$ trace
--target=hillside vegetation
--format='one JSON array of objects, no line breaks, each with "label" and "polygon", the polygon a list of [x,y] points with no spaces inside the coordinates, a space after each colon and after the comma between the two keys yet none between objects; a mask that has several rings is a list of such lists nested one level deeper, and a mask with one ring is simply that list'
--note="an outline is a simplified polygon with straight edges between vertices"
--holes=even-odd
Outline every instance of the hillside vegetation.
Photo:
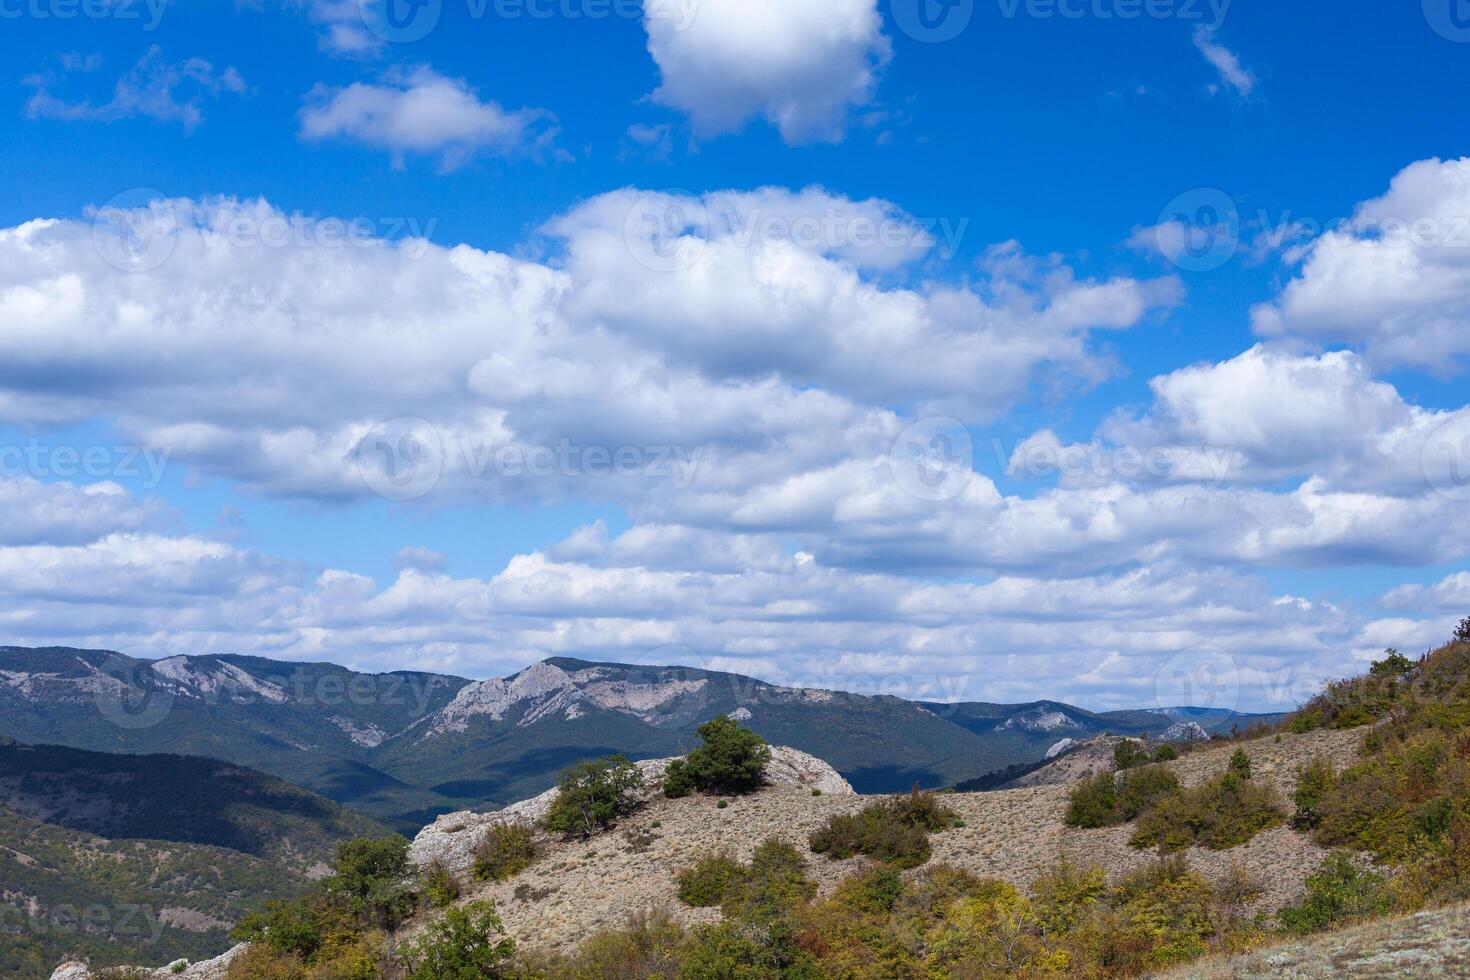
[{"label": "hillside vegetation", "polygon": [[383,831],[380,826],[323,798],[262,773],[213,760],[165,755],[123,756],[0,740],[0,977],[47,977],[65,954],[80,954],[99,965],[214,955],[229,946],[229,929],[246,913],[266,900],[290,897],[308,888],[313,868],[325,865],[340,840]]}]

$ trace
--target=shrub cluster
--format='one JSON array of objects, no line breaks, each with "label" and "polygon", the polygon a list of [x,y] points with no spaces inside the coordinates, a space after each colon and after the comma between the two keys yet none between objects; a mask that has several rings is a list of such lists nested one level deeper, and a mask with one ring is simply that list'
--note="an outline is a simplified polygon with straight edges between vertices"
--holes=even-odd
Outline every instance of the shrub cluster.
[{"label": "shrub cluster", "polygon": [[1138,848],[1154,846],[1165,852],[1181,851],[1193,845],[1216,850],[1228,849],[1247,842],[1258,832],[1282,822],[1283,814],[1274,790],[1251,781],[1251,763],[1244,750],[1236,750],[1226,771],[1196,787],[1186,788],[1157,799],[1139,814],[1131,844]]},{"label": "shrub cluster", "polygon": [[252,945],[228,967],[227,980],[368,980],[390,976],[413,980],[462,980],[503,977],[513,950],[488,902],[474,904],[461,909],[449,908],[429,924],[421,940],[392,952],[387,937],[421,907],[439,907],[455,901],[460,885],[441,863],[416,874],[407,861],[407,840],[396,835],[387,838],[350,840],[338,846],[331,873],[308,894],[296,900],[267,903],[264,909],[244,917],[233,936]]},{"label": "shrub cluster", "polygon": [[1064,859],[1038,878],[1029,892],[940,864],[909,877],[891,865],[875,865],[839,883],[830,898],[790,900],[752,915],[751,906],[729,907],[723,925],[683,930],[664,917],[640,917],[624,928],[593,936],[576,955],[522,962],[527,980],[598,980],[609,977],[736,978],[747,980],[832,977],[875,978],[1054,976],[1112,977],[1138,975],[1213,951],[1235,951],[1261,942],[1265,932],[1226,903],[1224,894],[1178,858],[1168,858],[1110,885],[1100,869],[1079,867]]},{"label": "shrub cluster", "polygon": [[668,767],[663,785],[664,793],[671,798],[680,798],[696,791],[711,793],[736,794],[748,792],[762,786],[771,756],[771,749],[759,735],[726,716],[719,716],[703,724],[696,730],[703,743],[684,758],[673,761]]},{"label": "shrub cluster", "polygon": [[1071,791],[1065,821],[1070,827],[1095,828],[1120,824],[1134,819],[1152,803],[1179,790],[1179,782],[1172,772],[1160,766],[1149,766],[1119,773],[1101,773],[1081,782]]},{"label": "shrub cluster", "polygon": [[1114,761],[1115,769],[1120,771],[1139,766],[1145,765],[1151,761],[1149,753],[1142,742],[1132,739],[1124,739],[1115,746],[1114,753]]},{"label": "shrub cluster", "polygon": [[908,794],[891,797],[868,805],[856,814],[837,814],[809,837],[811,850],[838,861],[860,854],[904,868],[918,867],[928,861],[931,853],[929,833],[954,827],[957,818],[954,812],[941,804],[935,794],[915,788]]},{"label": "shrub cluster", "polygon": [[480,880],[504,881],[531,865],[537,857],[537,848],[531,828],[517,823],[492,825],[472,852],[472,872]]},{"label": "shrub cluster", "polygon": [[644,783],[636,766],[623,756],[614,755],[605,758],[578,763],[563,771],[560,777],[558,792],[544,820],[547,830],[567,835],[589,837],[613,824],[617,818],[635,809],[640,801],[637,792]]}]

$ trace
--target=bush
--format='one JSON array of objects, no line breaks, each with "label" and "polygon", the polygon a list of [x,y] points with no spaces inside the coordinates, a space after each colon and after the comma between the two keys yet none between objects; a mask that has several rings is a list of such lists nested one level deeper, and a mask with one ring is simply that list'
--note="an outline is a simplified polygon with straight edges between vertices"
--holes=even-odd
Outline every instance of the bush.
[{"label": "bush", "polygon": [[642,778],[635,766],[620,754],[597,760],[580,763],[562,771],[558,793],[545,818],[547,829],[558,833],[588,837],[609,826],[620,816],[632,811],[639,802],[635,792],[642,787]]},{"label": "bush", "polygon": [[472,872],[480,880],[504,881],[532,865],[537,855],[537,849],[531,829],[522,824],[493,824],[472,853]]},{"label": "bush", "polygon": [[492,902],[481,901],[459,908],[451,908],[431,924],[416,941],[406,944],[400,951],[406,970],[406,980],[483,980],[507,976],[508,965],[514,951],[514,941],[505,936],[503,927]]},{"label": "bush", "polygon": [[663,785],[664,793],[672,799],[685,796],[694,791],[734,794],[749,792],[763,784],[765,769],[771,758],[771,749],[760,736],[726,716],[719,716],[701,725],[696,731],[703,743],[684,758],[670,762]]},{"label": "bush", "polygon": [[256,965],[261,976],[288,976],[291,969],[322,966],[365,946],[374,951],[379,943],[376,930],[392,930],[414,912],[419,898],[411,889],[406,840],[398,835],[384,838],[360,838],[338,845],[331,875],[319,882],[313,891],[295,900],[267,902],[263,909],[243,916],[233,933],[237,941],[248,942],[265,950]]},{"label": "bush", "polygon": [[1283,926],[1292,932],[1306,933],[1327,929],[1352,920],[1389,911],[1390,903],[1383,888],[1385,880],[1381,874],[1360,867],[1346,851],[1334,851],[1325,858],[1315,873],[1307,878],[1305,894],[1300,903],[1282,909],[1279,914]]},{"label": "bush", "polygon": [[1293,794],[1295,811],[1292,823],[1297,830],[1315,830],[1321,823],[1321,810],[1323,801],[1336,782],[1336,775],[1330,762],[1324,758],[1318,757],[1309,765],[1299,768],[1297,774],[1297,787]]},{"label": "bush", "polygon": [[1184,789],[1157,799],[1139,814],[1135,832],[1130,843],[1137,848],[1155,846],[1165,852],[1182,850],[1191,846],[1202,846],[1214,850],[1224,850],[1247,842],[1260,831],[1281,822],[1282,813],[1275,793],[1267,787],[1258,786],[1242,773],[1249,770],[1249,758],[1237,750],[1225,772],[1197,787]]},{"label": "bush", "polygon": [[1166,743],[1159,746],[1155,752],[1152,761],[1159,762],[1173,761],[1179,758],[1179,752],[1171,745]]},{"label": "bush", "polygon": [[421,871],[421,890],[425,903],[431,908],[439,909],[448,906],[459,898],[461,890],[459,881],[442,860],[435,858]]},{"label": "bush", "polygon": [[917,867],[927,861],[931,853],[928,833],[952,827],[956,819],[954,812],[941,804],[933,792],[924,792],[915,787],[909,794],[893,797],[870,804],[857,814],[841,814],[832,816],[826,825],[810,835],[809,842],[812,851],[837,861],[861,854],[905,868]]},{"label": "bush", "polygon": [[702,858],[694,865],[680,873],[678,877],[678,897],[683,903],[695,907],[715,907],[721,904],[732,885],[746,876],[746,867],[727,855],[714,855]]},{"label": "bush", "polygon": [[758,847],[743,874],[731,882],[725,892],[721,906],[726,917],[757,923],[768,924],[791,911],[795,906],[813,897],[817,886],[806,876],[806,862],[792,846],[775,838],[769,838]]},{"label": "bush", "polygon": [[1252,776],[1252,764],[1249,755],[1242,749],[1236,749],[1229,760],[1227,773],[1242,780],[1250,780]]},{"label": "bush", "polygon": [[1131,739],[1124,739],[1115,746],[1114,753],[1114,759],[1115,769],[1119,771],[1143,765],[1150,761],[1148,752],[1141,742]]},{"label": "bush", "polygon": [[330,897],[365,927],[392,930],[412,913],[417,901],[407,883],[410,873],[407,856],[408,841],[399,834],[381,838],[358,838],[338,845],[333,867],[334,873],[322,883]]},{"label": "bush", "polygon": [[1068,826],[1094,828],[1116,825],[1133,819],[1156,801],[1178,791],[1179,783],[1173,773],[1159,765],[1128,770],[1120,774],[1101,773],[1080,783],[1071,790],[1065,821]]}]

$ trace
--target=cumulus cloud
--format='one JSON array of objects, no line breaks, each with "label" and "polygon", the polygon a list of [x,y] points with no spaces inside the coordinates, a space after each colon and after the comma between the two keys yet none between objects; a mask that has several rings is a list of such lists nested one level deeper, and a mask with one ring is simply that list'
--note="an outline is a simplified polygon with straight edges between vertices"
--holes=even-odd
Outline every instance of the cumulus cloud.
[{"label": "cumulus cloud", "polygon": [[1106,420],[1090,444],[1063,445],[1051,431],[1041,432],[1020,444],[1010,458],[1009,472],[1018,476],[1054,476],[1065,486],[1085,486],[1114,481],[1252,484],[1313,480],[1319,489],[1379,492],[1412,498],[1436,489],[1458,494],[1470,457],[1460,457],[1455,444],[1461,429],[1470,435],[1470,409],[1431,411],[1408,403],[1391,384],[1375,379],[1362,356],[1343,350],[1308,356],[1260,345],[1224,362],[1190,366],[1150,380],[1155,403],[1142,416],[1119,411]]},{"label": "cumulus cloud", "polygon": [[1260,336],[1301,338],[1318,343],[1345,343],[1361,347],[1376,368],[1409,367],[1443,375],[1463,370],[1470,352],[1470,159],[1442,161],[1435,159],[1413,163],[1394,177],[1385,196],[1358,205],[1351,220],[1331,228],[1292,254],[1301,259],[1301,268],[1277,299],[1253,310],[1253,326]]},{"label": "cumulus cloud", "polygon": [[[678,495],[700,500],[677,509],[721,513],[743,484],[784,480],[852,458],[883,461],[907,420],[891,406],[938,407],[977,419],[995,416],[1043,376],[1093,379],[1109,368],[1088,342],[1093,331],[1124,329],[1177,298],[1174,281],[1082,280],[1054,263],[1030,264],[1011,246],[993,255],[984,279],[970,288],[882,286],[897,263],[926,254],[921,228],[901,247],[839,237],[812,241],[707,231],[694,266],[678,274],[648,263],[637,195],[618,193],[594,200],[548,230],[562,257],[548,265],[469,248],[355,238],[253,201],[176,202],[109,218],[146,218],[158,267],[136,273],[120,260],[132,238],[110,241],[116,223],[33,222],[0,233],[0,313],[11,326],[10,355],[0,371],[0,417],[23,425],[112,415],[147,445],[168,447],[176,460],[274,494],[343,499],[397,491],[375,483],[388,419],[424,420],[417,448],[433,454],[432,488],[441,495],[535,502],[581,493],[644,509]],[[804,207],[823,218],[899,221],[890,205],[774,191],[728,198],[736,216],[768,208],[785,226]],[[162,344],[175,358],[149,357]]]},{"label": "cumulus cloud", "polygon": [[[110,100],[99,104],[90,100],[70,101],[52,93],[60,79],[54,71],[31,76],[24,81],[35,90],[25,108],[27,118],[109,122],[141,116],[160,122],[177,122],[190,132],[204,121],[203,102],[225,94],[240,95],[246,92],[245,81],[233,66],[218,71],[207,61],[197,57],[174,63],[165,61],[161,49],[156,45],[151,47],[137,63],[115,83]],[[101,65],[97,57],[69,54],[62,57],[62,75],[93,71]]]},{"label": "cumulus cloud", "polygon": [[[184,652],[248,652],[288,659],[330,659],[372,669],[413,667],[483,676],[510,672],[539,657],[559,655],[642,662],[677,656],[690,665],[744,671],[779,682],[939,699],[1069,697],[1100,706],[1149,706],[1159,697],[1158,681],[1181,663],[1226,652],[1239,674],[1230,707],[1276,707],[1312,691],[1354,639],[1358,622],[1332,605],[1271,594],[1251,578],[1171,566],[1063,580],[1009,575],[978,583],[936,583],[832,567],[766,540],[723,536],[755,560],[743,566],[719,559],[712,547],[688,547],[701,534],[716,546],[718,535],[681,528],[638,528],[612,539],[596,527],[572,535],[557,551],[519,554],[489,579],[457,578],[419,566],[405,567],[385,586],[359,574],[329,568],[311,575],[299,566],[198,536],[125,532],[100,526],[94,538],[67,546],[0,544],[0,618],[11,641],[109,647],[156,657]],[[82,489],[48,484],[42,491],[64,497]]]},{"label": "cumulus cloud", "polygon": [[558,134],[549,114],[539,109],[506,110],[494,101],[482,101],[464,80],[445,77],[424,66],[405,73],[389,73],[380,84],[354,83],[341,89],[319,85],[309,96],[301,114],[301,136],[308,141],[345,139],[390,152],[397,167],[410,155],[437,156],[444,170],[456,169],[481,152],[505,155],[548,148]]},{"label": "cumulus cloud", "polygon": [[697,134],[708,137],[737,129],[756,116],[773,124],[788,144],[841,140],[851,110],[870,101],[880,72],[890,57],[890,47],[875,0],[832,0],[822,3],[781,0],[706,0],[689,7],[671,0],[644,0],[644,23],[648,36],[648,48],[662,75],[653,100],[689,115]]}]

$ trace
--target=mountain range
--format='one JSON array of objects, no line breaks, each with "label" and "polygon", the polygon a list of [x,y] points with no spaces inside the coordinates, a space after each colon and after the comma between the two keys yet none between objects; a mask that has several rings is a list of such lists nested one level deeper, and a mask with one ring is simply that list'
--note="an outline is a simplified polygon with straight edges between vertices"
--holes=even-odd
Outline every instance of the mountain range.
[{"label": "mountain range", "polygon": [[547,789],[566,764],[618,752],[635,759],[669,756],[691,748],[696,726],[717,715],[733,715],[775,744],[788,745],[828,761],[861,793],[876,793],[955,784],[1014,764],[1037,761],[1061,739],[1083,739],[1097,733],[1156,734],[1186,718],[1211,731],[1270,718],[1195,708],[1094,712],[1051,700],[1027,704],[921,703],[895,697],[782,687],[741,675],[686,667],[607,664],[555,656],[507,677],[482,680],[419,672],[360,673],[334,664],[285,662],[238,655],[177,656],[150,662],[103,650],[0,647],[0,736],[96,751],[206,756],[265,771],[408,832],[451,810],[508,804]]}]

